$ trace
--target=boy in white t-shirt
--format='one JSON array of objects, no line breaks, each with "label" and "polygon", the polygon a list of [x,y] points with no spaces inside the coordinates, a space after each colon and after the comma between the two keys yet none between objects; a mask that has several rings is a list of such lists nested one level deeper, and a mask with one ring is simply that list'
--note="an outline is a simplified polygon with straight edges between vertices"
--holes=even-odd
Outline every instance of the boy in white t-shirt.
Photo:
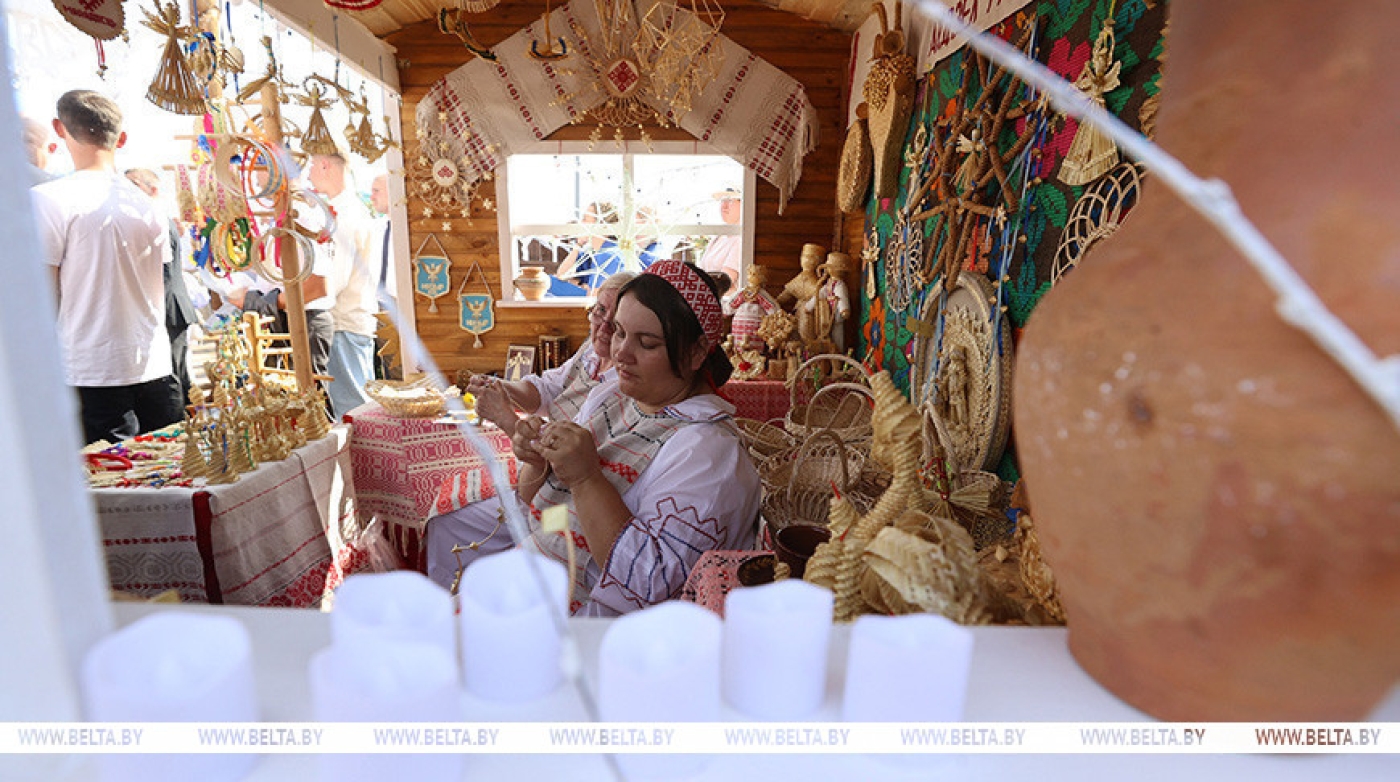
[{"label": "boy in white t-shirt", "polygon": [[172,368],[169,338],[165,325],[163,267],[172,260],[166,221],[152,201],[115,169],[115,150],[125,145],[121,111],[113,101],[95,92],[75,89],[59,98],[53,128],[70,152],[76,170],[70,175],[35,187],[31,190],[39,233],[54,275],[58,309],[58,327],[66,381],[79,395],[85,441],[116,440],[166,426],[182,419],[183,401]]}]

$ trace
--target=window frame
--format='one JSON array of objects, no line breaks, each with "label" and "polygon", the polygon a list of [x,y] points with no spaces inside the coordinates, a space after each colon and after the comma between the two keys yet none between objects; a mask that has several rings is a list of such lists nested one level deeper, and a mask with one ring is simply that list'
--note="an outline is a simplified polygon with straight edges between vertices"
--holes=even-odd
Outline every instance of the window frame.
[{"label": "window frame", "polygon": [[[498,262],[502,290],[496,306],[507,308],[585,308],[594,304],[594,297],[566,297],[529,301],[517,298],[512,284],[519,271],[515,268],[514,241],[517,234],[511,227],[507,162],[495,170],[498,241]],[[622,155],[624,171],[630,169],[636,156],[649,154],[682,155],[688,154],[729,157],[698,141],[653,141],[648,145],[638,141],[609,142],[601,141],[595,144],[585,141],[555,141],[539,143],[513,151],[511,155]],[[675,229],[703,228],[706,235],[742,235],[741,277],[734,287],[741,289],[753,260],[757,178],[754,171],[735,159],[743,171],[741,190],[742,224],[738,227],[710,224],[678,224]],[[519,235],[576,235],[572,224],[528,224],[519,227]]]}]

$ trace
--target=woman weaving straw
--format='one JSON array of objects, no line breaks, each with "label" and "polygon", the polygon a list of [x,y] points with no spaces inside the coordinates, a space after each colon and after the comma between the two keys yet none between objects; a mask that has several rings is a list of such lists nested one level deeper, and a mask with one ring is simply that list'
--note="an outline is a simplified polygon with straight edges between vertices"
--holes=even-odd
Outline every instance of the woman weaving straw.
[{"label": "woman weaving straw", "polygon": [[[733,370],[720,345],[721,313],[717,283],[691,264],[663,260],[621,288],[613,321],[611,356],[618,378],[600,384],[589,394],[576,421],[527,418],[518,423],[513,440],[521,468],[519,498],[528,505],[531,535],[523,545],[562,562],[567,560],[566,534],[578,545],[580,562],[573,581],[570,608],[576,615],[614,616],[664,601],[678,593],[694,563],[706,550],[748,548],[759,503],[759,478],[730,420],[733,408],[714,394]],[[432,519],[427,526],[428,575],[440,584],[451,583],[457,563],[453,545],[485,542],[462,554],[463,565],[480,555],[509,548],[509,540],[492,532],[498,525],[498,503],[493,498]],[[547,533],[540,528],[540,512],[558,504],[569,508],[569,533]]]},{"label": "woman weaving straw", "polygon": [[513,436],[519,416],[517,410],[532,414],[545,409],[550,420],[574,420],[590,391],[601,383],[616,376],[611,359],[612,320],[620,288],[636,276],[633,272],[620,272],[607,278],[598,288],[595,305],[588,311],[591,338],[565,363],[540,375],[532,375],[518,381],[502,381],[489,375],[474,375],[466,388],[476,398],[476,413]]}]

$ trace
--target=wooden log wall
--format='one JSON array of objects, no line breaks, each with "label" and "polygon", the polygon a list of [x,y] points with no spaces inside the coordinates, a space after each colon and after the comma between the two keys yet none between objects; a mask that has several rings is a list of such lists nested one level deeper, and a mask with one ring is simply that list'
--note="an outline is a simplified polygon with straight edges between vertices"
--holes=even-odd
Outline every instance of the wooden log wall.
[{"label": "wooden log wall", "polygon": [[[777,191],[770,183],[758,180],[754,261],[770,268],[768,288],[775,294],[799,269],[801,245],[812,241],[832,249],[844,247],[835,201],[835,178],[844,132],[844,94],[852,36],[748,0],[725,0],[722,33],[803,83],[820,120],[821,143],[805,158],[802,179],[781,217],[777,212]],[[503,368],[508,344],[535,344],[541,335],[566,334],[575,350],[587,336],[587,320],[582,308],[496,308],[496,327],[482,337],[484,348],[473,349],[473,337],[459,327],[456,289],[474,261],[480,264],[497,296],[510,291],[511,281],[500,279],[498,230],[495,212],[478,212],[472,220],[452,219],[452,231],[442,231],[442,217],[423,218],[423,204],[409,193],[410,247],[416,249],[427,235],[435,232],[452,260],[451,295],[438,299],[438,313],[429,312],[428,300],[413,296],[419,334],[429,352],[450,378],[455,370],[491,371]],[[473,57],[455,37],[438,33],[435,20],[425,20],[383,37],[397,49],[403,98],[401,139],[414,140],[416,107],[433,83]],[[539,17],[543,3],[506,0],[486,14],[470,17],[470,29],[485,46],[496,45]],[[594,126],[586,124],[562,127],[550,139],[585,141]],[[692,140],[690,134],[674,129],[649,128],[652,138]],[[492,183],[483,183],[482,195],[495,200]],[[627,138],[640,138],[634,127]],[[468,288],[480,290],[476,278]]]}]

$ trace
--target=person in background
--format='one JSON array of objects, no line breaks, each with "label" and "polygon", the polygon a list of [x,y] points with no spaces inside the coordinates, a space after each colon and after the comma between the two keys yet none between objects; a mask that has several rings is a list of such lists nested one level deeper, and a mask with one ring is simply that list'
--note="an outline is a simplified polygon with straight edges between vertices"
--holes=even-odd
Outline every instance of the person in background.
[{"label": "person in background", "polygon": [[71,175],[34,187],[31,191],[38,230],[48,263],[53,267],[60,342],[66,382],[78,391],[85,442],[114,441],[173,424],[182,419],[183,403],[178,382],[172,373],[170,341],[165,326],[163,268],[171,259],[167,219],[156,210],[155,203],[116,171],[115,151],[126,143],[118,104],[94,91],[74,90],[59,98],[53,129],[69,151],[76,169]]},{"label": "person in background", "polygon": [[[551,295],[587,295],[597,288],[603,280],[622,270],[623,264],[616,237],[599,233],[577,238],[574,248],[559,267],[558,284],[551,285]],[[587,224],[616,224],[618,217],[617,210],[607,202],[592,202],[586,208],[580,222]],[[578,289],[580,294],[563,288],[561,293],[555,290],[563,286]]]},{"label": "person in background", "polygon": [[[716,235],[706,247],[703,254],[697,263],[701,269],[711,273],[722,273],[730,278],[731,287],[737,286],[741,278],[740,270],[742,263],[742,235]],[[713,195],[714,199],[718,202],[721,220],[727,225],[739,225],[742,221],[742,204],[740,191],[730,188]]]},{"label": "person in background", "polygon": [[596,303],[588,310],[590,337],[571,358],[559,367],[514,382],[502,381],[489,375],[474,375],[466,389],[475,396],[477,413],[509,434],[513,434],[521,411],[532,415],[544,409],[551,420],[574,420],[590,390],[614,376],[611,359],[612,316],[615,312],[618,290],[636,275],[630,272],[620,272],[605,280],[598,289]]},{"label": "person in background", "polygon": [[[188,365],[188,330],[197,320],[196,310],[186,286],[181,262],[180,241],[180,231],[177,222],[168,218],[171,261],[163,266],[163,279],[165,299],[165,323],[171,346],[173,373],[180,385],[182,399],[187,399],[191,383],[191,378]],[[159,205],[159,176],[153,171],[141,167],[125,170],[125,177]]]},{"label": "person in background", "polygon": [[333,333],[326,371],[333,379],[327,387],[334,417],[339,420],[349,411],[369,401],[363,386],[374,377],[373,360],[377,327],[377,279],[381,261],[380,246],[374,246],[372,217],[360,198],[347,184],[347,160],[338,154],[312,156],[308,177],[313,188],[327,199],[335,215],[335,228],[331,241],[317,245],[318,266],[323,255],[327,257],[327,294],[331,301]]},{"label": "person in background", "polygon": [[24,144],[28,160],[31,185],[40,185],[58,177],[46,170],[50,155],[56,151],[57,143],[52,138],[50,129],[48,125],[36,119],[26,117],[22,119]]},{"label": "person in background", "polygon": [[[391,219],[388,213],[389,205],[388,174],[381,174],[373,180],[371,188],[371,206],[377,215],[371,238],[382,236],[374,247],[380,250],[378,273],[377,300],[380,312],[393,312],[396,305],[396,276],[392,267]],[[379,355],[385,344],[385,339],[376,332],[374,354],[375,377],[379,379],[390,379],[390,372]],[[400,377],[401,373],[396,370],[391,373]]]},{"label": "person in background", "polygon": [[[732,421],[733,407],[715,394],[733,370],[721,347],[721,309],[718,285],[695,266],[677,261],[660,261],[620,289],[610,352],[618,377],[593,388],[575,420],[523,419],[512,440],[520,464],[519,493],[531,535],[521,546],[562,562],[568,560],[567,541],[576,541],[578,566],[571,588],[570,612],[585,616],[617,616],[671,599],[678,594],[694,564],[705,551],[749,548],[761,495],[758,475]],[[456,565],[453,545],[478,543],[474,549],[461,553],[463,564],[511,546],[507,535],[490,535],[497,525],[499,498],[492,498],[431,519],[427,526],[428,577],[443,585],[451,583]],[[569,510],[569,530],[546,533],[539,522],[541,512],[557,505]]]}]

